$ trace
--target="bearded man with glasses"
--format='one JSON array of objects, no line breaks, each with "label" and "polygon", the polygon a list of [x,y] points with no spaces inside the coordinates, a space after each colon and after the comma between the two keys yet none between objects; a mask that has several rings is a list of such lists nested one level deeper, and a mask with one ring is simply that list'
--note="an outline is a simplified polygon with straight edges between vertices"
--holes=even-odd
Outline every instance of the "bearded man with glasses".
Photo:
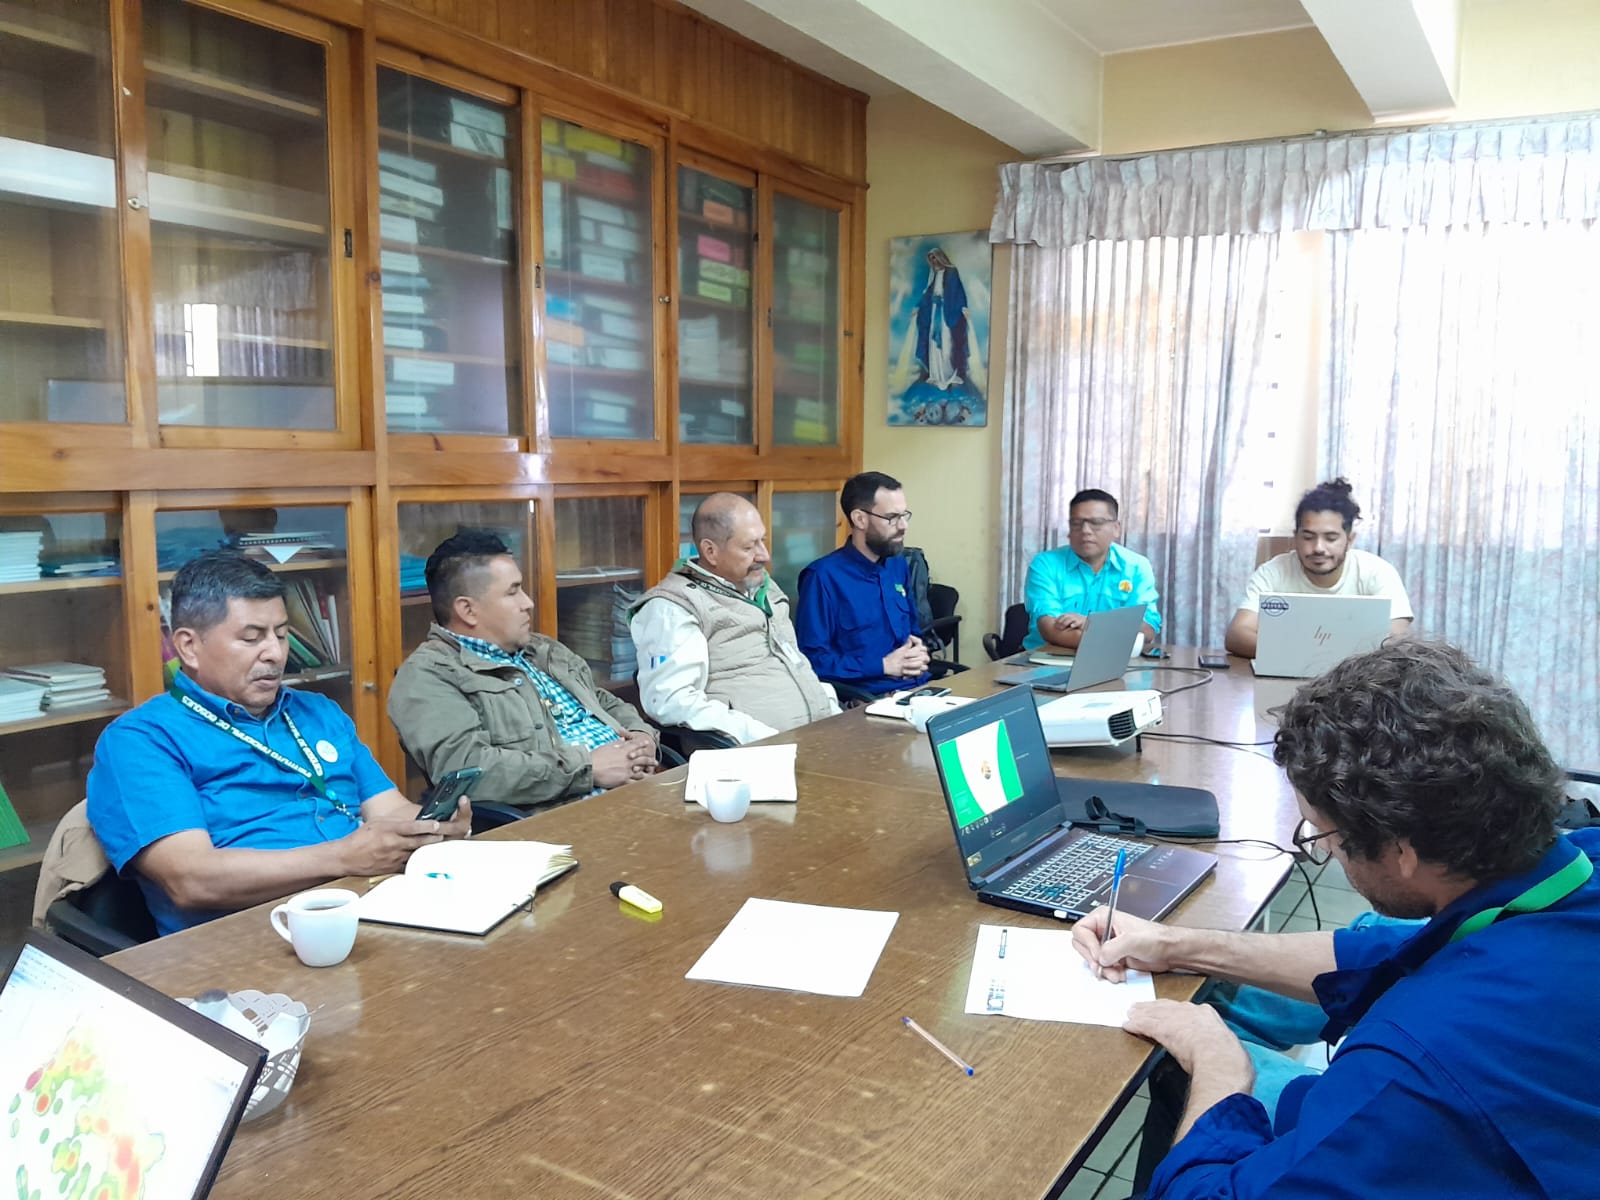
[{"label": "bearded man with glasses", "polygon": [[[1600,1032],[1582,1000],[1600,970],[1600,829],[1557,833],[1563,778],[1520,699],[1454,647],[1406,639],[1349,659],[1300,689],[1280,714],[1273,755],[1294,786],[1303,821],[1293,840],[1309,858],[1337,858],[1353,888],[1385,916],[1427,920],[1422,926],[1376,925],[1329,932],[1238,934],[1157,925],[1119,913],[1110,937],[1102,909],[1077,924],[1072,939],[1080,954],[1116,981],[1129,969],[1194,971],[1318,1003],[1326,1016],[1325,1040],[1343,1039],[1326,1072],[1286,1086],[1273,1120],[1252,1092],[1251,1059],[1213,1007],[1162,1000],[1133,1006],[1124,1027],[1169,1051],[1156,1070],[1136,1185],[1150,1198],[1419,1196],[1574,1197],[1595,1195],[1594,1129],[1600,1116]],[[1162,1124],[1177,1141],[1158,1165]]]},{"label": "bearded man with glasses", "polygon": [[1100,488],[1078,491],[1069,504],[1069,544],[1038,553],[1029,564],[1024,595],[1030,625],[1023,648],[1036,649],[1046,644],[1076,650],[1090,613],[1144,604],[1147,617],[1141,627],[1147,648],[1156,644],[1161,627],[1158,590],[1151,560],[1117,543],[1121,530],[1118,501]]},{"label": "bearded man with glasses", "polygon": [[839,502],[851,530],[848,542],[807,566],[800,574],[795,624],[801,648],[821,680],[858,687],[876,695],[923,684],[930,678],[930,655],[919,634],[920,622],[903,551],[911,516],[901,482],[881,472],[863,472],[846,481]]}]

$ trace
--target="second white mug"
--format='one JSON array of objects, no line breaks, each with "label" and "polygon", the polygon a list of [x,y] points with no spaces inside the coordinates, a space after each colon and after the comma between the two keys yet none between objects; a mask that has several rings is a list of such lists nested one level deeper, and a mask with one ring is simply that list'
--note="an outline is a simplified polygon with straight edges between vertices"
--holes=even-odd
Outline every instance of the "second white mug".
[{"label": "second white mug", "polygon": [[751,791],[749,783],[736,779],[712,779],[705,784],[705,806],[716,821],[723,822],[737,822],[745,816],[750,803]]},{"label": "second white mug", "polygon": [[332,966],[344,961],[351,951],[358,927],[357,894],[347,889],[325,888],[301,893],[274,907],[270,918],[274,929],[290,944],[303,964],[313,967]]}]

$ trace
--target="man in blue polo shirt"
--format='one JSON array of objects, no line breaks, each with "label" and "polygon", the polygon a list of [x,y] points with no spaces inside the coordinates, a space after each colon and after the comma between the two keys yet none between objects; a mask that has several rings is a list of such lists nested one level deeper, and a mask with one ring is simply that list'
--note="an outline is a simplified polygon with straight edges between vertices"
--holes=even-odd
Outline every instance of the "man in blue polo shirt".
[{"label": "man in blue polo shirt", "polygon": [[169,691],[119,718],[100,736],[88,782],[88,817],[115,870],[134,872],[162,935],[338,877],[397,873],[417,846],[468,833],[471,808],[465,799],[450,822],[416,820],[418,809],[393,786],[359,740],[351,720],[329,698],[282,687],[289,628],[282,581],[262,564],[231,550],[204,553],[178,570],[171,591],[172,640],[182,666]]},{"label": "man in blue polo shirt", "polygon": [[1146,646],[1156,643],[1161,626],[1154,570],[1148,559],[1116,543],[1121,531],[1118,502],[1111,494],[1096,488],[1078,492],[1069,503],[1069,544],[1039,553],[1030,563],[1025,586],[1025,600],[1030,626],[1023,646],[1031,650],[1047,644],[1075,650],[1090,613],[1142,604],[1146,606],[1146,619],[1142,627]]},{"label": "man in blue polo shirt", "polygon": [[[1238,934],[1155,924],[1118,913],[1109,938],[1103,908],[1076,924],[1073,940],[1081,955],[1118,981],[1129,967],[1153,971],[1182,969],[1244,982],[1319,1004],[1329,1020],[1322,1037],[1343,1040],[1325,1072],[1285,1086],[1273,1117],[1252,1094],[1251,1059],[1212,1007],[1162,1000],[1132,1006],[1125,1028],[1168,1049],[1155,1071],[1137,1182],[1152,1200],[1401,1196],[1594,1197],[1600,1162],[1592,1134],[1600,1118],[1600,1031],[1580,998],[1588,981],[1600,977],[1600,829],[1557,834],[1563,779],[1524,706],[1507,687],[1450,646],[1405,639],[1347,660],[1301,688],[1280,714],[1274,756],[1294,786],[1303,820],[1293,842],[1314,862],[1337,857],[1354,888],[1386,916],[1428,919],[1422,926],[1378,925],[1327,932]],[[1178,1137],[1168,1154],[1158,1128]]]},{"label": "man in blue polo shirt", "polygon": [[846,481],[839,503],[851,528],[848,542],[807,566],[800,574],[795,624],[799,646],[822,681],[851,685],[879,694],[924,683],[929,679],[929,652],[918,635],[919,621],[903,550],[911,515],[901,483],[882,472],[863,472]]}]

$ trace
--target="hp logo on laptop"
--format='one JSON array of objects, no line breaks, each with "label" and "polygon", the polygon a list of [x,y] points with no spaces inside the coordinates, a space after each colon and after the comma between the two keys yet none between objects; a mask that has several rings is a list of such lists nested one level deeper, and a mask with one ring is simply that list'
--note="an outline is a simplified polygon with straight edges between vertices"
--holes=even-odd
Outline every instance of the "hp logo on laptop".
[{"label": "hp logo on laptop", "polygon": [[1260,612],[1276,615],[1286,613],[1289,609],[1289,604],[1284,598],[1277,596],[1270,596],[1260,602]]}]

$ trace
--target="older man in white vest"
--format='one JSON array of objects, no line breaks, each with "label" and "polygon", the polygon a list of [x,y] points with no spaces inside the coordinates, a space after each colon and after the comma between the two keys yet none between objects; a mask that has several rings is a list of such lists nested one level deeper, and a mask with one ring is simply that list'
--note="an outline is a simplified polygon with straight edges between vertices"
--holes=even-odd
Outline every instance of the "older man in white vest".
[{"label": "older man in white vest", "polygon": [[798,646],[789,599],[765,570],[770,560],[759,510],[739,495],[719,491],[703,500],[693,514],[691,531],[700,557],[683,560],[633,607],[630,626],[638,654],[640,702],[645,713],[661,725],[722,732],[745,744],[840,712],[833,689],[820,681]]}]

